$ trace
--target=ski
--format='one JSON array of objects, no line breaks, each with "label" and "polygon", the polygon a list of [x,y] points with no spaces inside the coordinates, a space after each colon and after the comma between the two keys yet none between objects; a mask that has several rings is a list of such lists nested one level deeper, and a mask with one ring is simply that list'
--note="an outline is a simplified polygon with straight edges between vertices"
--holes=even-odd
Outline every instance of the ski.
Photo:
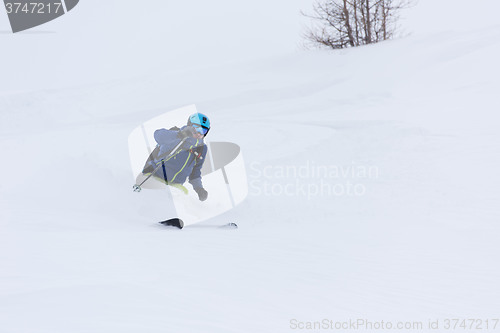
[{"label": "ski", "polygon": [[[165,226],[170,226],[175,227],[179,229],[183,229],[184,225],[184,223],[181,219],[177,218],[174,218],[159,222],[161,224]],[[219,226],[219,228],[228,229],[237,229],[238,227],[239,226],[235,223],[231,222],[224,225]]]},{"label": "ski", "polygon": [[228,229],[237,229],[238,227],[239,226],[235,223],[231,223],[233,222],[226,224],[219,227],[219,228]]},{"label": "ski", "polygon": [[181,219],[177,218],[173,218],[164,221],[158,222],[161,224],[167,226],[177,227],[177,228],[181,229],[184,227],[184,223]]}]

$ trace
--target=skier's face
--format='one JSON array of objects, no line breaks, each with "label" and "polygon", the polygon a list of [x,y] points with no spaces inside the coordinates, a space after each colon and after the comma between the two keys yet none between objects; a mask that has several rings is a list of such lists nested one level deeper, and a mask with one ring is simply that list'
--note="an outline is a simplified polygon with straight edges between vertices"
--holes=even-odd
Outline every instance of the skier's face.
[{"label": "skier's face", "polygon": [[203,138],[205,136],[197,132],[194,134],[194,138],[198,139],[199,140]]},{"label": "skier's face", "polygon": [[199,124],[193,124],[191,125],[194,130],[194,132],[193,137],[199,140],[203,138],[208,133],[209,129]]}]

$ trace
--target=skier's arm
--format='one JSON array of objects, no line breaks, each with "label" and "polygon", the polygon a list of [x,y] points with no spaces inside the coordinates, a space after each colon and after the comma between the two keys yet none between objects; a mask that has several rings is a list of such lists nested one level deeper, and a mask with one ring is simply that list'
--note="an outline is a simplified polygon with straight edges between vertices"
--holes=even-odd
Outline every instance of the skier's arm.
[{"label": "skier's arm", "polygon": [[173,131],[169,130],[163,128],[163,129],[156,130],[154,133],[154,138],[157,143],[161,145],[169,145],[178,143],[180,141],[177,136],[177,131]]},{"label": "skier's arm", "polygon": [[154,138],[157,143],[161,145],[170,145],[179,143],[183,139],[185,138],[185,142],[182,146],[189,147],[194,146],[195,147],[203,143],[202,140],[198,140],[194,138],[184,135],[180,135],[185,132],[183,130],[185,127],[179,131],[163,129],[156,130],[154,134]]},{"label": "skier's arm", "polygon": [[201,154],[201,158],[197,158],[196,161],[195,165],[189,177],[189,181],[193,187],[195,189],[199,188],[203,188],[203,186],[201,176],[201,169],[205,160],[205,158],[207,154],[207,146],[204,146]]},{"label": "skier's arm", "polygon": [[[159,144],[161,148],[160,153],[165,154],[173,149],[181,140],[179,136],[180,132],[175,130],[159,129],[154,132],[154,137],[155,141]],[[182,150],[188,150],[198,145],[203,142],[194,138],[181,138],[185,141],[181,147]]]}]

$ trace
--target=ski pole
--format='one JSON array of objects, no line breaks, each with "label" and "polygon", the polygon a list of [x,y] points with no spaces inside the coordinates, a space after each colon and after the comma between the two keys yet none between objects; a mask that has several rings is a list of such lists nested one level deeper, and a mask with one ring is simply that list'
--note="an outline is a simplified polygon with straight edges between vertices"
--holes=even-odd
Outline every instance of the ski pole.
[{"label": "ski pole", "polygon": [[147,176],[147,178],[143,180],[140,184],[135,184],[133,187],[133,191],[135,192],[139,192],[141,191],[141,187],[151,176],[155,174],[158,169],[163,166],[165,160],[168,160],[171,156],[175,155],[174,154],[177,150],[184,142],[187,138],[183,138],[176,147],[174,147],[167,157],[166,157],[159,162],[162,162],[158,164],[158,165],[151,174]]}]

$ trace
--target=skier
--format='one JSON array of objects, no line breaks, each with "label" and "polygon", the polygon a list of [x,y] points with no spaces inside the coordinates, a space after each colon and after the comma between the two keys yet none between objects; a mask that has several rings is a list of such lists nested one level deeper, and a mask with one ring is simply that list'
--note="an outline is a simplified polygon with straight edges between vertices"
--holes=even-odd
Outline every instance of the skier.
[{"label": "skier", "polygon": [[[143,169],[143,174],[148,175],[152,172],[161,164],[153,176],[160,179],[170,185],[175,186],[187,191],[182,185],[188,177],[191,184],[200,201],[204,201],[208,198],[208,193],[203,187],[201,176],[201,171],[207,152],[207,147],[203,140],[210,130],[210,123],[209,119],[206,115],[199,113],[195,113],[188,117],[187,125],[180,128],[174,127],[168,130],[163,128],[155,131],[154,137],[158,145],[149,157]],[[169,157],[168,157],[172,150],[176,148],[183,139],[183,144]]]}]

